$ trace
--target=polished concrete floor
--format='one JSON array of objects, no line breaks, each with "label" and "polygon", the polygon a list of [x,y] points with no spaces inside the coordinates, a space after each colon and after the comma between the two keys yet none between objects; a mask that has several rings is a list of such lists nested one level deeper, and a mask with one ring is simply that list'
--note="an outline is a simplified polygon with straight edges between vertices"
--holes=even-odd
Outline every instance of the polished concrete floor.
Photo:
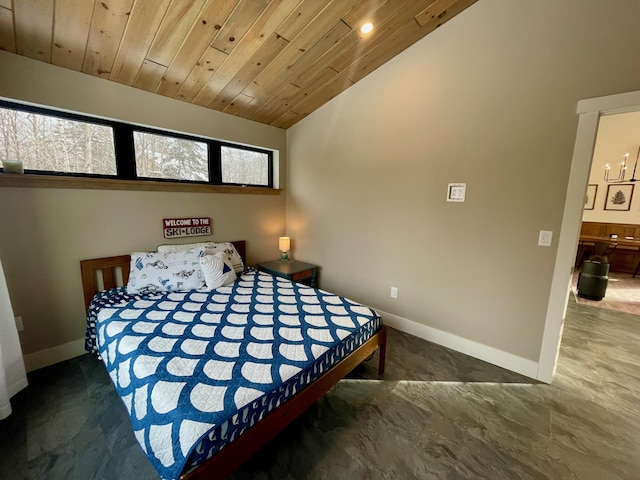
[{"label": "polished concrete floor", "polygon": [[[579,479],[640,479],[640,317],[576,304],[570,302],[557,374],[552,385],[541,384],[392,329],[389,335],[387,372],[383,381],[375,379],[375,358],[334,388],[233,475],[233,479]],[[30,374],[30,386],[13,399],[14,413],[0,424],[0,479],[158,479],[135,441],[123,407],[101,363],[87,355]]]}]

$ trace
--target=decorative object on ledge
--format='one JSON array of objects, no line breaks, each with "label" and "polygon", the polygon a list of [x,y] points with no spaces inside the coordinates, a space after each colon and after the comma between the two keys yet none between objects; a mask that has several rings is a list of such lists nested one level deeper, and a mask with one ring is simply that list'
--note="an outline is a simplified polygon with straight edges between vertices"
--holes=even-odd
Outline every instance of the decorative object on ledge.
[{"label": "decorative object on ledge", "polygon": [[20,160],[10,160],[4,159],[6,160],[2,160],[2,164],[4,173],[23,174],[24,172],[23,162]]},{"label": "decorative object on ledge", "polygon": [[596,199],[598,184],[588,184],[585,199],[584,210],[594,210],[595,204],[595,197]]},{"label": "decorative object on ledge", "polygon": [[289,259],[288,251],[290,250],[290,237],[279,237],[279,250],[281,251],[281,255],[280,260],[283,262],[287,262]]},{"label": "decorative object on ledge", "polygon": [[631,179],[625,181],[625,177],[628,166],[627,160],[628,162],[629,153],[626,153],[623,160],[620,165],[620,169],[616,178],[611,180],[609,177],[609,172],[611,168],[608,162],[605,166],[604,176],[604,180],[608,183],[617,183],[632,182],[636,182],[635,175],[638,162],[638,158],[640,157],[640,146],[636,157]]},{"label": "decorative object on ledge", "polygon": [[616,185],[608,185],[607,189],[607,193],[605,201],[605,210],[629,211],[631,203],[634,188],[634,184],[620,184]]}]

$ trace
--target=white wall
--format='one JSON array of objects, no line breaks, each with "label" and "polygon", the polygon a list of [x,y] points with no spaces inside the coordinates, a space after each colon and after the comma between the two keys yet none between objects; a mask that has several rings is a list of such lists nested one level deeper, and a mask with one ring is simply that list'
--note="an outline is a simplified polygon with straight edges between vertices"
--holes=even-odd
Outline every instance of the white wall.
[{"label": "white wall", "polygon": [[[617,223],[640,224],[640,187],[633,182],[629,182],[633,174],[633,170],[640,147],[640,112],[631,112],[601,117],[594,151],[589,184],[598,185],[593,210],[584,210],[583,221]],[[613,195],[615,184],[610,187],[604,180],[604,172],[605,164],[609,164],[611,168],[609,176],[613,179],[618,177],[620,164],[626,153],[629,153],[628,168],[625,178],[626,184],[634,183],[634,191],[629,211],[613,211],[604,209],[607,192],[609,192],[609,196]],[[640,179],[640,164],[634,178]]]},{"label": "white wall", "polygon": [[[539,359],[577,124],[576,105],[579,99],[639,89],[640,85],[639,28],[640,3],[630,0],[603,2],[482,0],[288,130],[287,232],[296,241],[296,257],[320,264],[322,286],[386,311],[392,322],[494,362],[531,375]],[[445,202],[447,182],[467,182],[467,201],[459,205]],[[539,230],[553,230],[555,239],[551,248],[537,247]],[[398,300],[389,298],[389,286],[399,287]]]},{"label": "white wall", "polygon": [[[204,240],[247,240],[249,264],[277,256],[277,237],[285,231],[285,194],[269,195],[128,191],[0,187],[0,252],[15,313],[22,316],[25,329],[21,334],[21,341],[28,365],[33,368],[82,352],[85,316],[79,265],[80,260],[154,249],[159,243],[166,243],[162,236],[162,219],[169,217],[200,216],[213,218],[213,236],[197,238]],[[0,51],[0,97],[43,105],[140,124],[273,149],[280,152],[280,186],[284,187],[286,155],[286,133],[282,130],[152,94],[129,87]]]}]

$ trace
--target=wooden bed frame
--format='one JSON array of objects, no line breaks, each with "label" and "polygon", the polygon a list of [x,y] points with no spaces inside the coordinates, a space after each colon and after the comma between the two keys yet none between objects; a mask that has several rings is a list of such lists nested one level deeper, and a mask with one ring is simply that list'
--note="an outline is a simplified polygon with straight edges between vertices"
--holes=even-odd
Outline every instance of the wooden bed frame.
[{"label": "wooden bed frame", "polygon": [[[208,460],[193,470],[181,475],[180,480],[197,480],[225,478],[310,407],[323,395],[356,367],[379,349],[378,376],[384,374],[387,335],[386,326],[382,325],[378,331],[362,345],[294,396],[275,409]],[[80,261],[85,302],[87,309],[95,293],[99,291],[98,272],[102,273],[104,289],[116,288],[116,270],[121,269],[122,280],[126,286],[130,269],[130,255]],[[241,257],[245,259],[245,241],[234,241],[233,243]]]}]

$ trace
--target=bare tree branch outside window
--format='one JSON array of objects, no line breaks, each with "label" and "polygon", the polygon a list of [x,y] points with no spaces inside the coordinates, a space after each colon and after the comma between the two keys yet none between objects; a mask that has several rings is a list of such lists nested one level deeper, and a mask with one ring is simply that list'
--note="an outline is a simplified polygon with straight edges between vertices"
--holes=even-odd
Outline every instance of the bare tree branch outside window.
[{"label": "bare tree branch outside window", "polygon": [[[0,160],[20,160],[26,172],[33,171],[78,174],[105,175],[121,178],[130,178],[134,170],[131,162],[135,161],[135,173],[139,179],[161,179],[242,185],[271,186],[270,176],[272,155],[269,151],[240,146],[234,147],[212,140],[200,140],[188,136],[137,129],[131,125],[112,122],[94,123],[89,117],[85,122],[81,115],[78,119],[54,112],[49,114],[25,108],[0,106]],[[219,160],[215,167],[221,170],[221,179],[211,178],[208,165]],[[134,158],[128,157],[133,147]],[[119,154],[116,160],[116,140]],[[209,158],[211,148],[214,158]]]},{"label": "bare tree branch outside window", "polygon": [[268,185],[268,155],[265,153],[225,146],[221,148],[222,180],[225,183],[230,183],[252,185]]},{"label": "bare tree branch outside window", "polygon": [[71,173],[82,173],[108,175],[116,175],[116,167],[113,129],[107,126],[9,109],[0,108],[0,160],[22,160],[25,169],[32,170]]},{"label": "bare tree branch outside window", "polygon": [[208,152],[206,143],[180,138],[135,131],[134,136],[134,145],[136,160],[136,167],[138,176],[148,178],[158,178],[199,181],[208,181],[209,177],[208,166]]}]

